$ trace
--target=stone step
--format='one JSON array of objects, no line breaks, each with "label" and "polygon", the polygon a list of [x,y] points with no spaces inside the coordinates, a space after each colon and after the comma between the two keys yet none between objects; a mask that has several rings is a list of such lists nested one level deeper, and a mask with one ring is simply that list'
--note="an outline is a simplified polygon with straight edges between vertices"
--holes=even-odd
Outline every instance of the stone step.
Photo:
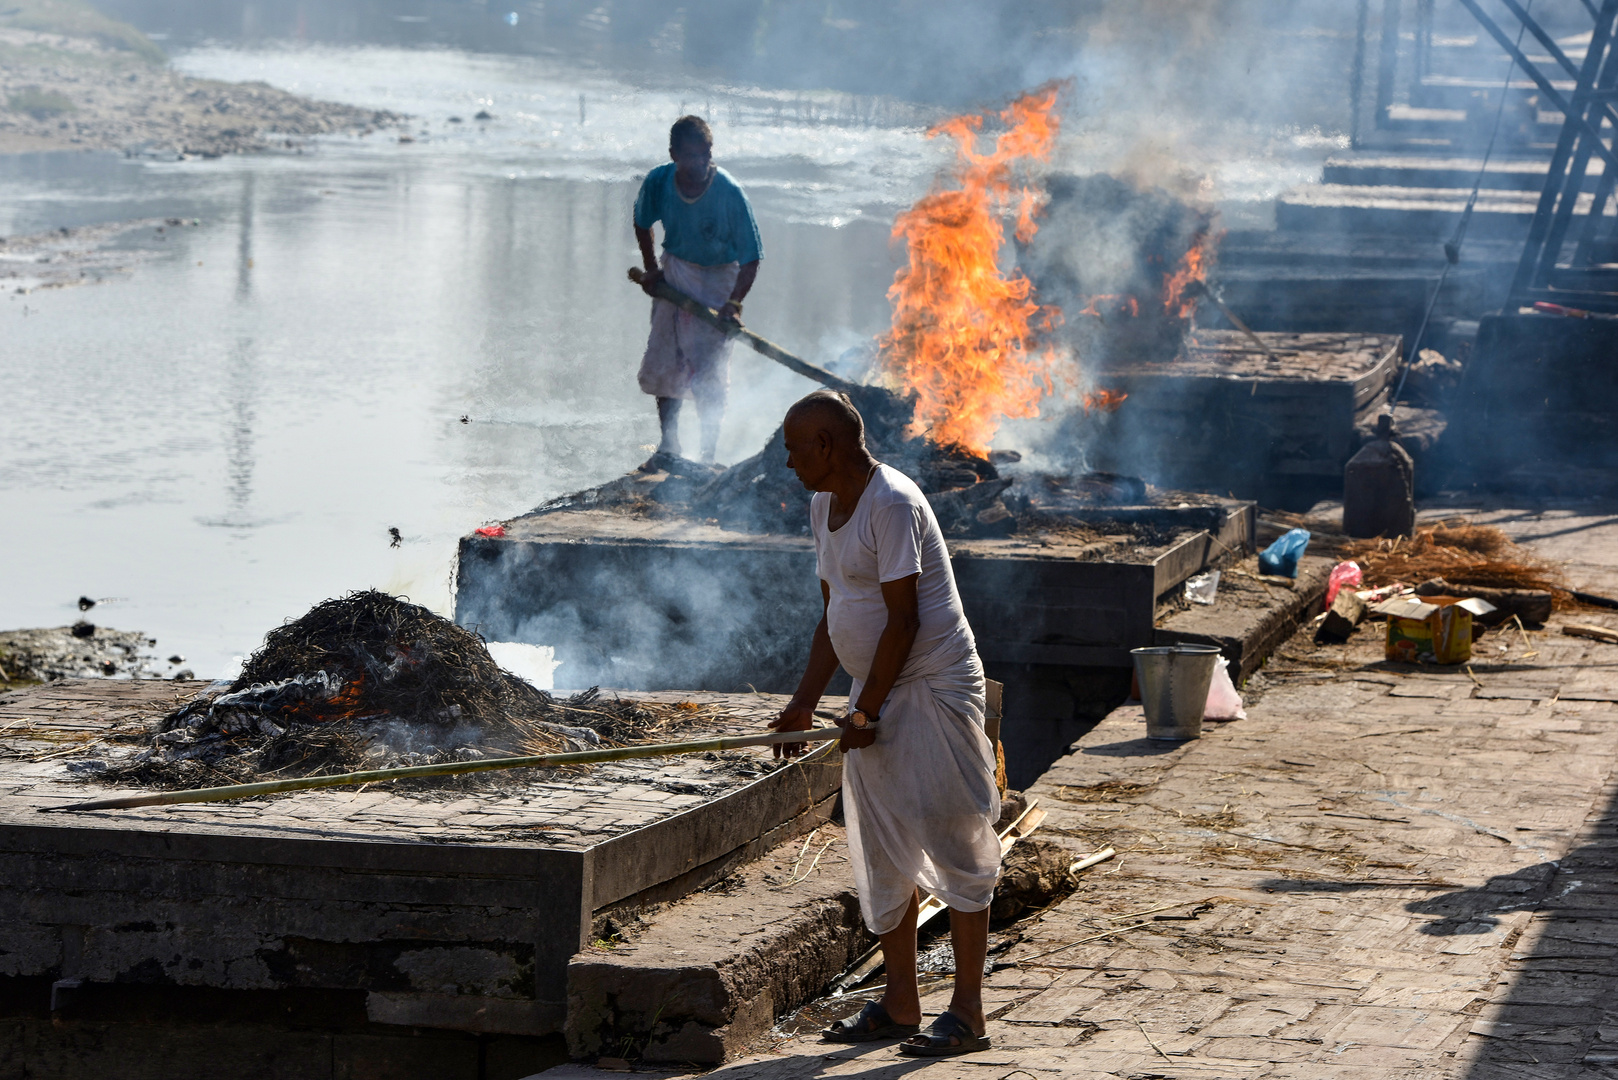
[{"label": "stone step", "polygon": [[[1256,277],[1272,270],[1334,278],[1354,271],[1380,276],[1401,274],[1407,271],[1423,274],[1435,273],[1444,258],[1441,242],[1427,237],[1257,230],[1228,232],[1219,244],[1214,278],[1221,280],[1234,273]],[[1521,244],[1469,236],[1462,252],[1461,268],[1515,265],[1521,253]]]},{"label": "stone step", "polygon": [[[1322,179],[1324,183],[1347,186],[1378,186],[1412,188],[1469,190],[1478,179],[1482,167],[1482,188],[1491,191],[1522,191],[1537,194],[1543,188],[1549,167],[1549,157],[1516,158],[1493,156],[1485,168],[1480,156],[1375,154],[1332,156],[1323,165]],[[1602,171],[1600,160],[1593,160],[1586,181],[1592,186]]]},{"label": "stone step", "polygon": [[1156,645],[1215,645],[1230,664],[1229,674],[1238,686],[1254,674],[1273,652],[1321,609],[1334,559],[1306,554],[1299,562],[1298,576],[1288,585],[1257,577],[1257,558],[1245,559],[1241,565],[1223,571],[1218,595],[1213,605],[1193,605],[1162,620],[1156,630]]},{"label": "stone step", "polygon": [[[1490,123],[1497,108],[1503,79],[1499,77],[1480,78],[1469,74],[1435,74],[1427,76],[1409,91],[1411,104],[1424,107],[1458,110],[1486,116]],[[1508,90],[1508,108],[1542,96],[1536,83],[1519,75],[1511,80]],[[1565,96],[1571,96],[1576,86],[1572,78],[1554,78],[1550,80],[1553,88]],[[1543,69],[1547,74],[1556,69],[1554,64]]]},{"label": "stone step", "polygon": [[[1446,239],[1453,231],[1466,204],[1468,192],[1449,188],[1378,186],[1374,187],[1328,183],[1294,188],[1277,199],[1276,216],[1278,229],[1298,232],[1325,231],[1391,235],[1413,238]],[[1469,237],[1520,240],[1525,236],[1537,204],[1537,192],[1497,191],[1481,192],[1469,229]],[[1590,198],[1587,194],[1579,199],[1580,212],[1587,212]]]},{"label": "stone step", "polygon": [[768,1031],[777,1016],[819,995],[870,944],[860,916],[844,834],[839,826],[827,825],[808,840],[784,843],[726,880],[722,887],[693,895],[629,927],[626,942],[595,945],[577,954],[569,964],[567,1038],[574,1057],[610,1056],[653,1062],[719,1062],[736,1056]]}]

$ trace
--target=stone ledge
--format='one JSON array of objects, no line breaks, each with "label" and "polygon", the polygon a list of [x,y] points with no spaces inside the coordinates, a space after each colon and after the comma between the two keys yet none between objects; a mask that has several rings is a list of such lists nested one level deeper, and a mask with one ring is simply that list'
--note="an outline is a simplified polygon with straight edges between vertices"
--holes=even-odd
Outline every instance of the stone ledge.
[{"label": "stone ledge", "polygon": [[[1196,605],[1167,617],[1156,629],[1156,645],[1204,644],[1217,646],[1231,665],[1233,679],[1238,685],[1256,671],[1271,654],[1322,607],[1330,572],[1337,560],[1328,557],[1306,556],[1300,562],[1298,576],[1290,589],[1269,579],[1238,575],[1227,569],[1220,585],[1220,598],[1212,605]],[[1256,572],[1256,559],[1247,559],[1235,569]],[[1237,600],[1237,591],[1255,597],[1252,601]]]},{"label": "stone ledge", "polygon": [[569,964],[567,1038],[573,1056],[638,1056],[641,1060],[716,1063],[734,1056],[770,1028],[775,1016],[815,997],[860,953],[869,940],[862,924],[841,828],[826,825],[808,842],[786,842],[710,891],[695,894],[651,916],[647,928],[631,941],[611,949],[594,947],[577,954]]}]

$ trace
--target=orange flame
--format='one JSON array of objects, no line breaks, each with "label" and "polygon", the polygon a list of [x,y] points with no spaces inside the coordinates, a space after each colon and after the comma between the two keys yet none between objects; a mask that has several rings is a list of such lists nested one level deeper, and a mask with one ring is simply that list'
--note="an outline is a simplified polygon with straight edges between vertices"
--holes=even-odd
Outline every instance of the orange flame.
[{"label": "orange flame", "polygon": [[1203,282],[1212,266],[1215,250],[1219,237],[1211,234],[1207,228],[1202,228],[1194,235],[1192,243],[1174,272],[1164,276],[1163,301],[1165,309],[1183,319],[1188,319],[1195,313],[1196,295],[1186,296],[1187,288],[1193,282]]},{"label": "orange flame", "polygon": [[999,212],[1015,207],[1017,240],[1026,243],[1034,237],[1041,195],[1030,187],[1013,187],[1012,166],[1016,161],[1046,161],[1053,149],[1060,121],[1054,112],[1059,86],[1053,83],[1021,96],[998,115],[1008,128],[996,137],[992,154],[975,151],[984,118],[980,115],[961,116],[939,123],[927,135],[948,135],[958,143],[955,173],[959,190],[934,190],[897,218],[892,235],[907,242],[909,263],[898,271],[888,294],[895,310],[890,331],[878,339],[880,360],[887,373],[918,397],[912,435],[928,430],[934,440],[984,453],[1003,419],[1036,417],[1040,398],[1050,393],[1054,350],[1033,344],[1034,330],[1048,330],[1060,322],[1060,309],[1034,302],[1031,283],[1022,273],[1002,274],[997,259],[1005,237]]},{"label": "orange flame", "polygon": [[1124,402],[1128,398],[1128,393],[1107,389],[1101,389],[1091,393],[1085,393],[1082,398],[1082,404],[1086,412],[1098,411],[1108,413],[1115,412]]},{"label": "orange flame", "polygon": [[1099,305],[1106,303],[1111,306],[1111,314],[1139,317],[1139,303],[1136,297],[1116,294],[1086,296],[1087,306],[1078,313],[1081,316],[1091,316],[1103,320],[1107,314],[1100,309]]},{"label": "orange flame", "polygon": [[363,710],[363,698],[365,675],[361,674],[346,684],[330,699],[325,703],[321,710],[329,719],[345,719],[360,715]]}]

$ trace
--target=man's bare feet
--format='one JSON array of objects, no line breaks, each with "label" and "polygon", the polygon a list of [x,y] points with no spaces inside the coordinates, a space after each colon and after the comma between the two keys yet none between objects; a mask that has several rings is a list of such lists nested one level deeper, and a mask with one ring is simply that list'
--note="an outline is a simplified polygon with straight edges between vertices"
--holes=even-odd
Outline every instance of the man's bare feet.
[{"label": "man's bare feet", "polygon": [[924,1057],[944,1057],[973,1053],[991,1048],[991,1041],[985,1034],[972,1029],[965,1019],[949,1010],[937,1016],[926,1032],[921,1032],[905,1040],[898,1048],[902,1054]]},{"label": "man's bare feet", "polygon": [[907,1001],[897,1001],[885,993],[880,1002],[883,1008],[894,1022],[900,1024],[920,1024],[922,1017],[919,999],[912,998]]},{"label": "man's bare feet", "polygon": [[986,1016],[980,1004],[975,1007],[965,1007],[953,1002],[947,1011],[962,1021],[977,1035],[983,1035],[986,1031]]}]

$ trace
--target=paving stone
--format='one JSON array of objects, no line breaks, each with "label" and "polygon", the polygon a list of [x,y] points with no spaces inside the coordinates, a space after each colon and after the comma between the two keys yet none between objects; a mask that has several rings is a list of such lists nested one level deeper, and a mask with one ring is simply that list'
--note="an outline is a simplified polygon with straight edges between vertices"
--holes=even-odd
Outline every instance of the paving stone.
[{"label": "paving stone", "polygon": [[1081,986],[1061,986],[1048,989],[1022,1004],[1018,1005],[1002,1018],[1009,1023],[1020,1024],[1057,1024],[1081,1013],[1085,1007],[1095,1003],[1104,996],[1105,990],[1099,987]]},{"label": "paving stone", "polygon": [[[1033,956],[1096,932],[1097,920],[1165,904],[1226,897],[1194,920],[1160,923],[1028,961],[1003,987],[1031,994],[990,1028],[1061,1035],[1064,1023],[1099,1023],[1103,1029],[1065,1051],[1104,1075],[1378,1078],[1440,1075],[1474,1080],[1587,1077],[1605,1020],[1595,1001],[1618,1003],[1618,930],[1618,840],[1618,819],[1609,820],[1618,742],[1610,739],[1618,668],[1582,668],[1584,650],[1542,651],[1542,662],[1567,664],[1566,670],[1477,663],[1482,690],[1463,672],[1384,672],[1375,631],[1334,649],[1315,649],[1300,636],[1254,679],[1246,721],[1209,728],[1201,739],[1162,753],[1140,738],[1139,709],[1120,710],[1096,726],[1032,790],[1050,811],[1045,830],[1078,852],[1110,842],[1121,854],[1101,875],[1091,871],[1071,898],[1044,914],[1011,955]],[[1365,665],[1333,680],[1288,675],[1289,656]],[[1073,802],[1062,795],[1101,784],[1137,785],[1098,803]],[[778,1048],[806,1069],[778,1075],[809,1077],[813,1043],[792,1040]],[[1136,1020],[1153,1034],[1186,1039],[1167,1060],[1144,1044]],[[1589,699],[1553,700],[1581,669]],[[1515,1037],[1519,1030],[1580,1039],[1564,1043]]]}]

